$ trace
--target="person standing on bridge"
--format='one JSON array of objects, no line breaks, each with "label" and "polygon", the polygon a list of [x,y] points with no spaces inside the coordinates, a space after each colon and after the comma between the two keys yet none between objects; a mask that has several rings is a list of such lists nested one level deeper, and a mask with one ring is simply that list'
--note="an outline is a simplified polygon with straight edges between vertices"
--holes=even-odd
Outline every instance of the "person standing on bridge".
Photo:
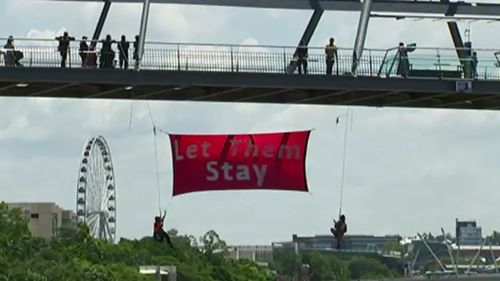
[{"label": "person standing on bridge", "polygon": [[126,39],[125,35],[122,35],[121,39],[122,40],[118,42],[119,57],[119,61],[120,69],[128,69],[129,63],[129,49],[130,45],[129,42],[126,41]]},{"label": "person standing on bridge", "polygon": [[70,50],[69,45],[70,45],[70,41],[74,41],[75,39],[74,37],[70,37],[67,31],[65,31],[62,36],[57,37],[55,38],[59,43],[58,50],[61,56],[61,67],[64,68],[66,67],[66,62],[68,54]]},{"label": "person standing on bridge", "polygon": [[102,45],[101,50],[100,64],[100,68],[112,68],[114,67],[113,62],[115,57],[115,53],[112,48],[112,44],[116,41],[113,41],[111,35],[108,34],[105,40],[101,41]]},{"label": "person standing on bridge", "polygon": [[4,56],[5,66],[10,66],[8,67],[16,66],[16,59],[14,53],[14,40],[13,36],[9,36],[7,40],[7,42],[4,46]]},{"label": "person standing on bridge", "polygon": [[330,38],[330,41],[328,45],[327,44],[325,48],[326,58],[326,73],[327,75],[331,75],[332,74],[333,66],[336,60],[338,61],[337,47],[335,46],[334,42],[334,38]]},{"label": "person standing on bridge", "polygon": [[82,64],[82,68],[85,67],[86,61],[88,55],[89,47],[86,41],[87,41],[87,37],[85,36],[83,36],[79,46],[79,53],[81,60]]},{"label": "person standing on bridge", "polygon": [[134,45],[134,51],[133,58],[136,62],[136,65],[139,59],[139,56],[138,49],[140,37],[141,36],[137,35],[135,37],[135,41],[133,45]]},{"label": "person standing on bridge", "polygon": [[307,45],[306,45],[304,40],[301,40],[299,45],[297,49],[297,61],[298,73],[301,74],[302,74],[302,70],[303,68],[304,74],[307,74],[307,68],[308,50]]},{"label": "person standing on bridge", "polygon": [[397,74],[403,76],[401,77],[407,78],[408,76],[410,66],[409,65],[408,51],[407,47],[405,47],[404,43],[400,42],[399,44],[398,51],[397,56],[398,54],[398,63]]}]

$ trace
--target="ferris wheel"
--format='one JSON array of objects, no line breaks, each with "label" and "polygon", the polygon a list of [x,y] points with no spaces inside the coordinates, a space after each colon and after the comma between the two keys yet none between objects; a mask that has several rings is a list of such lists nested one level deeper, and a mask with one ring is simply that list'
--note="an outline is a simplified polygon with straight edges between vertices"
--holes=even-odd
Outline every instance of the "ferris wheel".
[{"label": "ferris wheel", "polygon": [[116,234],[116,196],[114,170],[109,147],[103,136],[91,137],[85,144],[82,153],[78,175],[76,207],[78,220],[79,223],[84,223],[88,226],[90,234],[98,239],[114,243]]}]

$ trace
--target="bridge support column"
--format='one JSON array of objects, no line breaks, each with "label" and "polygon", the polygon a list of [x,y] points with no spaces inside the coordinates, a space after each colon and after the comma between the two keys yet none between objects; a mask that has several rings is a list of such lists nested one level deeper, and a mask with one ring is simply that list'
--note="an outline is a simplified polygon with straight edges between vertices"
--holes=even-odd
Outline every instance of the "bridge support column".
[{"label": "bridge support column", "polygon": [[372,0],[364,0],[363,3],[359,21],[353,55],[352,67],[351,71],[353,75],[355,75],[359,64],[360,59],[361,59],[367,32],[368,28],[369,20],[372,7]]},{"label": "bridge support column", "polygon": [[145,39],[147,30],[147,26],[149,17],[150,5],[150,0],[144,0],[143,9],[142,13],[140,30],[138,48],[138,57],[135,63],[135,70],[139,70],[142,60],[144,52]]},{"label": "bridge support column", "polygon": [[456,49],[457,55],[461,61],[465,58],[465,55],[464,44],[460,34],[459,28],[456,22],[447,22],[448,27],[455,47]]},{"label": "bridge support column", "polygon": [[100,36],[105,22],[110,9],[111,4],[111,0],[104,0],[104,5],[98,22],[94,33],[92,39],[91,45],[92,47],[96,47],[96,46]]},{"label": "bridge support column", "polygon": [[[299,42],[299,46],[300,46],[300,42],[304,41],[304,45],[308,46],[311,39],[324,11],[321,7],[315,7],[315,9],[305,30]],[[287,68],[287,73],[292,74],[290,73],[296,72],[295,71],[297,67],[297,61],[293,60],[289,63],[289,64]],[[297,48],[294,53],[293,58],[297,57],[298,53],[298,48]]]}]

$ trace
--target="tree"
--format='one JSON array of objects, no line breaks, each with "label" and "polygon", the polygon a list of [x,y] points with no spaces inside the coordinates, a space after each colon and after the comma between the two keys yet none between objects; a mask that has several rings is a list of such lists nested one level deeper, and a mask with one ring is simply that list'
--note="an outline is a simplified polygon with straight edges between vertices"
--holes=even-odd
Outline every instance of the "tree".
[{"label": "tree", "polygon": [[497,246],[500,245],[500,232],[498,232],[494,231],[492,235],[486,237],[488,243],[492,243],[490,244],[495,245]]},{"label": "tree", "polygon": [[293,277],[297,276],[298,271],[302,263],[302,259],[300,255],[297,254],[293,251],[285,251],[281,252],[276,252],[273,257],[274,261],[272,266],[277,270],[280,275],[292,276]]},{"label": "tree", "polygon": [[351,278],[356,279],[373,279],[387,277],[391,275],[391,273],[387,266],[374,259],[362,257],[358,257],[353,259],[348,266],[350,273]]},{"label": "tree", "polygon": [[116,244],[111,244],[95,239],[89,235],[88,227],[81,225],[77,228],[64,227],[59,230],[57,237],[50,239],[35,238],[31,237],[28,227],[28,222],[19,209],[10,209],[3,202],[0,206],[0,281],[16,281],[20,280],[33,281],[138,281],[156,280],[154,278],[140,274],[137,269],[141,265],[155,264],[176,266],[178,275],[180,281],[245,281],[249,280],[262,281],[268,281],[267,274],[254,263],[249,261],[231,261],[225,260],[223,255],[227,248],[226,244],[215,231],[209,231],[200,239],[204,248],[204,252],[192,246],[193,238],[187,235],[182,236],[175,230],[169,230],[176,249],[171,249],[164,243],[159,243],[150,237],[145,237],[139,240],[122,239]]},{"label": "tree", "polygon": [[200,238],[200,242],[203,246],[203,251],[206,257],[212,262],[218,264],[221,262],[224,257],[224,255],[227,251],[227,245],[225,241],[221,240],[218,234],[213,230],[209,230],[205,235]]}]

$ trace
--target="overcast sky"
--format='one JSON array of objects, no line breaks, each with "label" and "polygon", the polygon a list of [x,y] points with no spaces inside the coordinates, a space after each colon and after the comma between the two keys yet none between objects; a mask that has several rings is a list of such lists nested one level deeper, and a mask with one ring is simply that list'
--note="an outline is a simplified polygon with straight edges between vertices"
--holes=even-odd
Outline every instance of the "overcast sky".
[{"label": "overcast sky", "polygon": [[[455,218],[476,219],[486,233],[500,229],[497,210],[500,194],[499,113],[481,111],[392,109],[356,107],[348,136],[344,207],[351,234],[391,234],[414,235],[418,232],[440,232],[440,226],[453,233]],[[273,241],[290,240],[293,233],[301,235],[327,234],[333,217],[338,214],[342,157],[343,127],[335,127],[335,118],[347,108],[335,106],[294,106],[241,104],[237,105],[193,102],[151,102],[152,111],[159,128],[178,133],[212,133],[255,132],[312,129],[307,161],[307,171],[310,193],[268,191],[192,193],[171,199],[171,162],[170,145],[167,136],[158,137],[162,208],[169,208],[168,227],[198,236],[213,228],[230,244],[267,244]],[[131,105],[130,101],[3,98],[0,103],[0,201],[50,201],[70,209],[75,209],[76,180],[83,144],[90,136],[103,135],[110,145],[116,176],[118,215],[117,231],[119,237],[136,238],[151,234],[152,219],[158,211],[153,141],[147,107],[144,102],[133,102],[132,128],[129,132]],[[211,43],[293,45],[297,43],[312,11],[288,11],[169,5],[153,5],[147,39],[157,41]],[[29,0],[0,0],[0,37],[51,37],[65,30],[78,37],[92,35],[100,10],[100,4],[58,3]],[[452,43],[445,22],[381,19],[372,19],[366,46],[374,48],[394,47],[400,41],[415,42],[419,45],[451,47]],[[340,47],[353,47],[358,13],[325,12],[311,44],[322,47],[332,34]],[[124,34],[131,38],[138,33],[141,6],[133,4],[114,4],[103,32],[117,37]],[[496,48],[498,43],[498,23],[472,23],[472,37],[475,47]],[[460,24],[463,31],[467,24]]]}]

